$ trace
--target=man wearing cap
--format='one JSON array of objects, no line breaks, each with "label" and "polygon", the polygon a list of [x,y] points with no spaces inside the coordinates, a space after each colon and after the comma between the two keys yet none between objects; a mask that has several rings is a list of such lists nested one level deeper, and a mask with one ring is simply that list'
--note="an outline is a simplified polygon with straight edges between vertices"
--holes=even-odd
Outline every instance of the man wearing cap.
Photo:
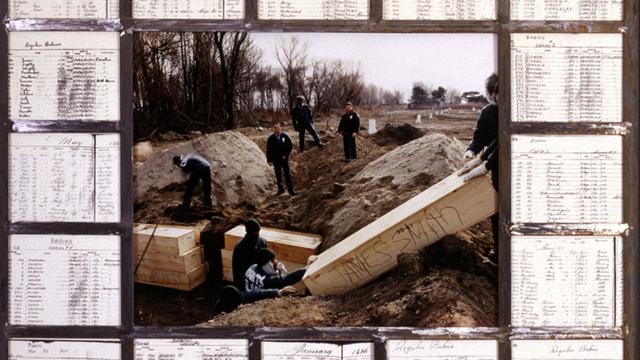
[{"label": "man wearing cap", "polygon": [[267,247],[267,241],[259,235],[260,229],[260,225],[257,220],[250,218],[245,223],[246,234],[242,240],[235,246],[232,257],[232,267],[234,284],[239,289],[245,289],[245,273],[250,266],[258,262],[258,257],[257,255],[259,250]]},{"label": "man wearing cap", "polygon": [[299,135],[300,152],[304,152],[305,140],[305,132],[307,129],[318,146],[322,148],[324,145],[320,140],[315,128],[313,118],[308,104],[306,104],[304,96],[297,96],[295,105],[292,109],[292,122],[295,130],[298,131]]},{"label": "man wearing cap", "polygon": [[191,174],[187,182],[182,204],[185,208],[190,206],[194,190],[199,181],[202,180],[203,188],[203,202],[206,207],[212,207],[211,190],[211,171],[210,164],[206,159],[199,155],[194,153],[173,157],[173,163],[181,169],[184,173]]},{"label": "man wearing cap", "polygon": [[250,266],[245,273],[245,289],[247,292],[258,291],[265,289],[281,289],[285,287],[290,286],[302,280],[306,270],[304,267],[288,273],[286,269],[282,263],[276,261],[274,252],[268,248],[264,248],[259,250],[257,254],[258,262]]},{"label": "man wearing cap", "polygon": [[357,158],[356,147],[356,141],[355,136],[359,135],[360,123],[360,119],[357,113],[353,111],[353,107],[351,102],[347,102],[345,105],[345,113],[342,117],[339,124],[338,131],[343,137],[343,141],[345,158],[345,162],[349,162]]}]

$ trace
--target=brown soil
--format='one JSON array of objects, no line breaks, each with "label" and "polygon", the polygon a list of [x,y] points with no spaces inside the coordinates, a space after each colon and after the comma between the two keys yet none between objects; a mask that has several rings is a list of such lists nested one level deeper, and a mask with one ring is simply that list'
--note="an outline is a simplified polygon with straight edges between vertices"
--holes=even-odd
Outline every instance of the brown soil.
[{"label": "brown soil", "polygon": [[[426,111],[371,112],[363,117],[378,119],[379,132],[373,136],[358,137],[358,160],[348,163],[343,162],[342,140],[334,133],[335,118],[317,121],[320,134],[327,145],[323,150],[312,145],[303,153],[297,153],[298,139],[292,129],[287,131],[294,143],[291,165],[298,196],[276,195],[270,168],[264,166],[264,155],[253,150],[245,156],[261,157],[261,161],[246,161],[235,153],[234,162],[242,162],[241,170],[246,173],[267,173],[262,190],[235,201],[220,202],[211,210],[203,209],[196,200],[194,208],[186,212],[176,210],[172,204],[180,201],[184,188],[177,179],[159,189],[150,187],[144,196],[137,198],[135,220],[139,222],[189,224],[202,219],[211,220],[217,239],[221,240],[225,231],[241,223],[249,216],[255,217],[265,226],[304,231],[323,235],[323,249],[327,248],[393,208],[447,176],[461,165],[463,146],[471,136],[478,112],[457,110],[429,119]],[[364,326],[494,326],[497,322],[497,282],[495,265],[485,261],[493,245],[489,222],[484,222],[435,244],[418,254],[406,254],[411,261],[363,288],[341,296],[323,297],[296,297],[267,300],[242,306],[231,314],[221,314],[205,326]],[[208,321],[216,294],[224,284],[211,278],[207,283],[188,293],[136,285],[136,323],[140,325],[187,325]],[[252,140],[256,149],[264,150],[270,129],[239,129],[232,138],[244,144],[246,139]],[[184,139],[156,139],[153,144],[156,151],[185,147]],[[252,178],[243,178],[243,182],[234,184],[234,193],[244,193]],[[418,113],[422,114],[422,122],[417,129],[412,126]],[[217,145],[222,150],[215,156],[224,156],[220,152],[231,147]],[[147,166],[148,160],[137,168],[138,173]],[[158,159],[158,167],[171,167],[170,161],[166,166]],[[215,193],[217,198],[230,199],[227,195]],[[201,136],[189,141],[202,142]],[[211,266],[215,276],[216,263]],[[198,199],[199,189],[193,198]]]}]

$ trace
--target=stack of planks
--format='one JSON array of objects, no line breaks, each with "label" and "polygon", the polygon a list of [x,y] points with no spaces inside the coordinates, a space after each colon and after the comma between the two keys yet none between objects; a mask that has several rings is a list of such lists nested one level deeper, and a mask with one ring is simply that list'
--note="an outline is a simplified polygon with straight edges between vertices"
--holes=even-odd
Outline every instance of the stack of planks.
[{"label": "stack of planks", "polygon": [[[185,226],[163,225],[144,224],[135,224],[133,233],[135,261],[134,268],[139,265],[135,278],[135,282],[145,284],[171,288],[185,291],[189,291],[206,281],[207,265],[203,258],[203,252],[200,245],[200,230],[198,226],[191,227]],[[149,243],[147,251],[144,250]],[[153,233],[153,238],[149,241]]]},{"label": "stack of planks", "polygon": [[[288,271],[293,271],[306,266],[309,256],[316,254],[321,243],[321,236],[317,235],[263,227],[260,232],[260,236],[266,240],[269,248],[276,253],[276,259],[284,264]],[[245,235],[245,229],[244,225],[239,225],[234,228],[226,232],[224,236],[224,249],[221,250],[223,279],[231,282],[233,281],[232,260],[233,250],[235,246]]]}]

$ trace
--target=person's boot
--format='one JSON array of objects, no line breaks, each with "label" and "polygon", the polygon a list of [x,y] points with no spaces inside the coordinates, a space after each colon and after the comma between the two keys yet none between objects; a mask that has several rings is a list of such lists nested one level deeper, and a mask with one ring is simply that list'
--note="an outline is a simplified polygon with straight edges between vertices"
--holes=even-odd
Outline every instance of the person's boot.
[{"label": "person's boot", "polygon": [[280,195],[284,193],[284,188],[279,188],[276,194],[276,195]]}]

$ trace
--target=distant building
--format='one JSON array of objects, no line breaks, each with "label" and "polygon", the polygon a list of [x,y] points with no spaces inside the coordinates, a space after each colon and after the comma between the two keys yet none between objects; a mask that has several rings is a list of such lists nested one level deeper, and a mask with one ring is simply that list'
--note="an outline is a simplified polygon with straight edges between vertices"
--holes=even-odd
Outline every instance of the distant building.
[{"label": "distant building", "polygon": [[488,102],[485,96],[479,92],[475,91],[469,91],[461,94],[461,104],[487,104]]}]

